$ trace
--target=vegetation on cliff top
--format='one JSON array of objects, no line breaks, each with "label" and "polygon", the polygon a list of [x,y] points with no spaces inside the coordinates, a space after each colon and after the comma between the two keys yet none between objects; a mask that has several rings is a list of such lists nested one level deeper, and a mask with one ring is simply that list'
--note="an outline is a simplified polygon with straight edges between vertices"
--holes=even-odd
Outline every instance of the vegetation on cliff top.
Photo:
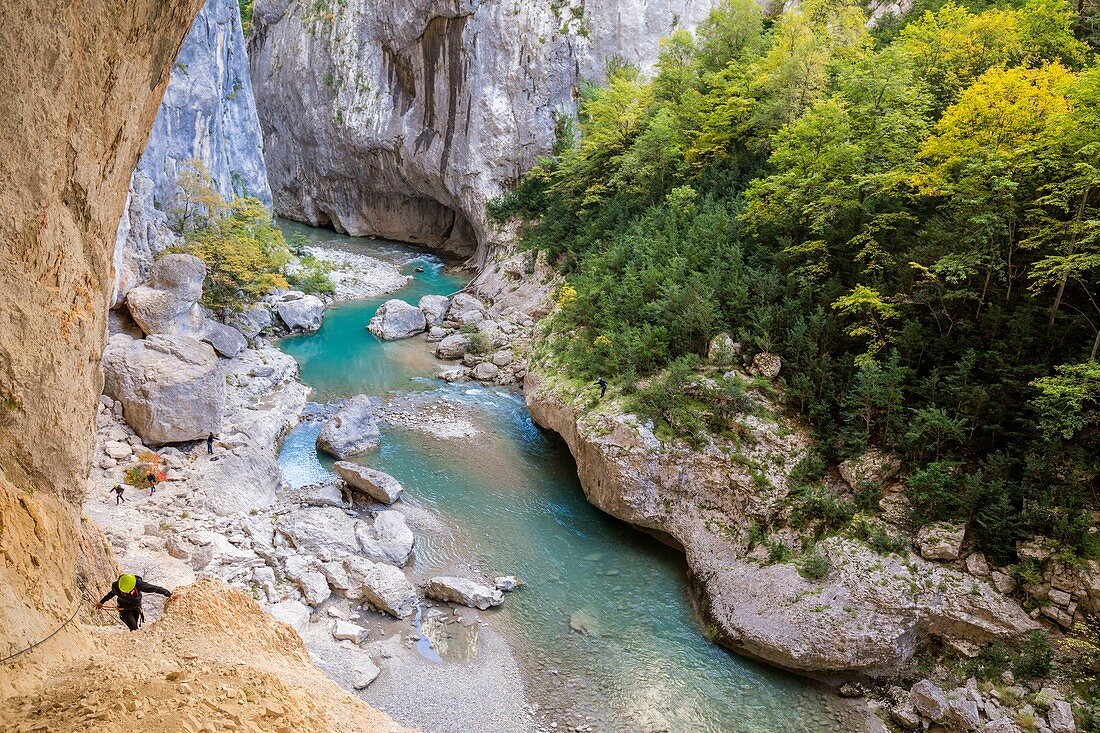
[{"label": "vegetation on cliff top", "polygon": [[905,457],[918,520],[966,520],[994,560],[1009,561],[1024,533],[1049,534],[1075,554],[1092,554],[1091,512],[1100,456],[1100,168],[1100,77],[1091,22],[1061,0],[985,3],[977,10],[946,2],[870,31],[863,10],[847,0],[813,0],[773,18],[749,0],[729,0],[693,35],[680,30],[667,39],[652,79],[628,67],[613,67],[606,87],[585,89],[576,143],[568,123],[554,152],[490,208],[494,217],[526,219],[525,245],[547,252],[568,279],[552,327],[560,335],[558,359],[580,378],[602,374],[622,386],[655,374],[688,371],[717,333],[732,332],[750,353],[767,350],[783,356],[786,399],[816,427],[824,457],[836,461],[876,443]]}]

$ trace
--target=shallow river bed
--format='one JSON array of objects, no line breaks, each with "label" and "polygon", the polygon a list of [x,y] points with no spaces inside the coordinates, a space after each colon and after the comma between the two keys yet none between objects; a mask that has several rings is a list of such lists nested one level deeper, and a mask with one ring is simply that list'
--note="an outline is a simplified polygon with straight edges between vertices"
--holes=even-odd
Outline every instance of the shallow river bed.
[{"label": "shallow river bed", "polygon": [[[421,338],[385,343],[364,330],[377,305],[392,296],[414,303],[425,293],[451,294],[464,283],[434,258],[403,246],[312,231],[312,238],[393,261],[415,278],[402,290],[380,299],[350,302],[329,309],[320,333],[282,340],[281,348],[297,358],[318,402],[335,401],[361,392],[377,397],[386,409],[414,416],[383,422],[380,450],[362,457],[362,462],[394,475],[406,488],[405,502],[438,515],[446,531],[419,533],[412,571],[418,578],[457,568],[520,576],[528,585],[506,596],[504,605],[488,615],[520,661],[530,699],[540,707],[540,719],[561,721],[561,730],[589,724],[594,731],[666,731],[670,733],[781,733],[861,730],[859,716],[836,698],[801,679],[746,661],[709,642],[692,610],[687,591],[686,564],[679,553],[596,510],[585,501],[572,458],[561,441],[534,425],[518,393],[471,383],[448,385],[435,377],[443,363],[435,360]],[[313,445],[320,422],[308,419],[287,437],[279,460],[290,483],[301,485],[325,478],[330,461],[317,455]],[[445,663],[460,664],[471,640],[447,637],[425,623],[425,658],[442,651]],[[426,642],[435,635],[434,651]]]}]

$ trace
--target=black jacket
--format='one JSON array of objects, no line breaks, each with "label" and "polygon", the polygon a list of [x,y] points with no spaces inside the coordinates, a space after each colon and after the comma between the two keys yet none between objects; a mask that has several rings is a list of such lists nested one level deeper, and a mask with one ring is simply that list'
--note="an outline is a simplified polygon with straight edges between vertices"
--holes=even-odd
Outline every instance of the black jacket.
[{"label": "black jacket", "polygon": [[134,591],[130,593],[120,592],[117,579],[113,584],[110,592],[101,599],[100,604],[104,604],[112,598],[117,598],[117,602],[120,609],[141,609],[142,593],[156,593],[167,597],[171,596],[171,592],[161,587],[146,582],[138,575]]}]

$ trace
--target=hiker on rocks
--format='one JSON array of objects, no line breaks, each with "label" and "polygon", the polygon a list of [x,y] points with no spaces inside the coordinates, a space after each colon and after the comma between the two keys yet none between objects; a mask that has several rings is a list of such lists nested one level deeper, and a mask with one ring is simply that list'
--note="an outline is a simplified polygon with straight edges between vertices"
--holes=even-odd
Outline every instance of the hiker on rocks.
[{"label": "hiker on rocks", "polygon": [[150,470],[146,478],[150,485],[150,493],[154,494],[156,489],[157,483],[157,478],[154,471]]},{"label": "hiker on rocks", "polygon": [[608,385],[607,381],[601,376],[599,376],[594,384],[600,386],[600,393],[599,398],[602,399],[606,392]]},{"label": "hiker on rocks", "polygon": [[116,506],[126,501],[123,495],[124,487],[120,484],[115,484],[111,491],[116,494]]},{"label": "hiker on rocks", "polygon": [[208,451],[208,455],[213,455],[213,445],[215,438],[214,433],[210,432],[206,440],[207,449]]},{"label": "hiker on rocks", "polygon": [[113,598],[117,599],[119,618],[131,631],[136,631],[144,619],[142,607],[142,593],[155,593],[169,598],[173,595],[169,590],[145,582],[141,577],[130,574],[122,574],[112,585],[110,592],[103,597],[100,602],[96,604],[96,609],[102,609],[105,603]]}]

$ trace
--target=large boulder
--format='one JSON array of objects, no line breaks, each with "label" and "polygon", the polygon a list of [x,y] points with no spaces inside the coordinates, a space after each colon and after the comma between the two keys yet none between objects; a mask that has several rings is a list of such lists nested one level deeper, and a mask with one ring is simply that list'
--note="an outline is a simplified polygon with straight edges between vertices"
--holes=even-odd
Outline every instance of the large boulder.
[{"label": "large boulder", "polygon": [[380,434],[373,412],[373,407],[369,398],[364,395],[357,395],[347,401],[341,409],[325,421],[318,436],[316,444],[319,449],[341,460],[378,446]]},{"label": "large boulder", "polygon": [[436,356],[442,359],[453,360],[463,358],[467,352],[469,345],[469,338],[464,334],[456,333],[445,337],[439,342],[436,348]]},{"label": "large boulder", "polygon": [[247,347],[247,341],[244,335],[237,329],[232,326],[226,325],[207,317],[202,323],[198,335],[198,339],[211,345],[220,356],[231,358],[237,355]]},{"label": "large boulder", "polygon": [[445,317],[448,320],[453,321],[461,325],[474,325],[486,318],[486,309],[483,303],[475,297],[465,293],[458,293],[451,298],[451,302]]},{"label": "large boulder", "polygon": [[194,335],[200,331],[205,317],[197,303],[202,294],[202,284],[206,274],[205,264],[196,256],[181,254],[171,254],[161,258],[153,264],[149,286],[131,288],[126,297],[126,305],[131,316],[145,334],[184,335]]},{"label": "large boulder", "polygon": [[441,324],[450,304],[450,299],[441,295],[425,295],[418,301],[418,307],[422,312],[429,327]]},{"label": "large boulder", "polygon": [[761,352],[754,356],[750,370],[752,374],[771,379],[777,378],[782,368],[782,361],[779,356],[768,352]]},{"label": "large boulder", "polygon": [[387,504],[391,504],[398,500],[403,492],[403,487],[394,477],[381,471],[345,461],[338,461],[333,467],[336,473],[353,489],[357,489],[366,493],[376,500]]},{"label": "large boulder", "polygon": [[203,284],[207,271],[205,263],[198,257],[186,254],[169,254],[157,259],[152,268],[151,285],[157,289],[171,293],[182,300],[196,302],[202,297]]},{"label": "large boulder", "polygon": [[455,576],[437,576],[430,579],[425,590],[427,596],[436,600],[455,603],[484,610],[499,605],[503,602],[503,595],[501,591],[474,580]]},{"label": "large boulder", "polygon": [[104,393],[122,403],[125,419],[146,443],[159,444],[205,439],[209,433],[221,433],[225,401],[225,382],[214,350],[208,345],[186,336],[152,335],[140,341],[120,334],[110,337],[103,359],[105,380]]},{"label": "large boulder", "polygon": [[276,312],[285,325],[292,331],[299,331],[310,332],[319,330],[323,322],[324,310],[324,304],[317,296],[295,294],[301,296],[287,300],[281,300],[275,303]]},{"label": "large boulder", "polygon": [[309,555],[324,561],[342,558],[359,553],[359,543],[356,536],[356,522],[341,509],[336,507],[308,507],[293,511],[279,517],[276,523],[276,531],[288,540],[291,545],[301,554]]},{"label": "large boulder", "polygon": [[229,324],[238,330],[248,339],[252,339],[259,335],[264,329],[270,327],[273,321],[269,308],[261,303],[257,303],[230,317]]},{"label": "large boulder", "polygon": [[910,699],[917,711],[924,717],[937,723],[942,722],[950,710],[948,701],[945,692],[929,680],[925,679],[918,682],[911,688]]},{"label": "large boulder", "polygon": [[189,501],[203,506],[217,516],[230,516],[266,510],[274,504],[277,492],[282,482],[282,476],[274,450],[270,448],[256,449],[236,452],[228,451],[221,454],[219,461],[207,463],[200,471],[192,471],[188,478]]},{"label": "large boulder", "polygon": [[960,557],[966,529],[964,525],[945,522],[937,522],[922,527],[917,534],[916,541],[922,557],[929,560],[956,560]]},{"label": "large boulder", "polygon": [[367,328],[371,333],[383,340],[398,340],[410,337],[423,332],[428,328],[425,315],[419,308],[399,299],[391,299],[382,304],[370,321]]},{"label": "large boulder", "polygon": [[394,510],[386,510],[378,513],[372,523],[360,522],[355,525],[355,534],[364,555],[373,560],[403,567],[410,559],[414,543],[414,535],[407,525],[404,515]]},{"label": "large boulder", "polygon": [[896,457],[873,448],[858,456],[844,461],[837,467],[841,476],[853,490],[860,491],[864,490],[868,487],[878,488],[897,475],[901,468],[900,462]]},{"label": "large boulder", "polygon": [[419,605],[416,591],[400,569],[386,563],[373,563],[361,557],[349,557],[344,560],[344,566],[352,588],[347,594],[349,598],[363,598],[376,609],[400,619],[406,618],[414,613]]}]

